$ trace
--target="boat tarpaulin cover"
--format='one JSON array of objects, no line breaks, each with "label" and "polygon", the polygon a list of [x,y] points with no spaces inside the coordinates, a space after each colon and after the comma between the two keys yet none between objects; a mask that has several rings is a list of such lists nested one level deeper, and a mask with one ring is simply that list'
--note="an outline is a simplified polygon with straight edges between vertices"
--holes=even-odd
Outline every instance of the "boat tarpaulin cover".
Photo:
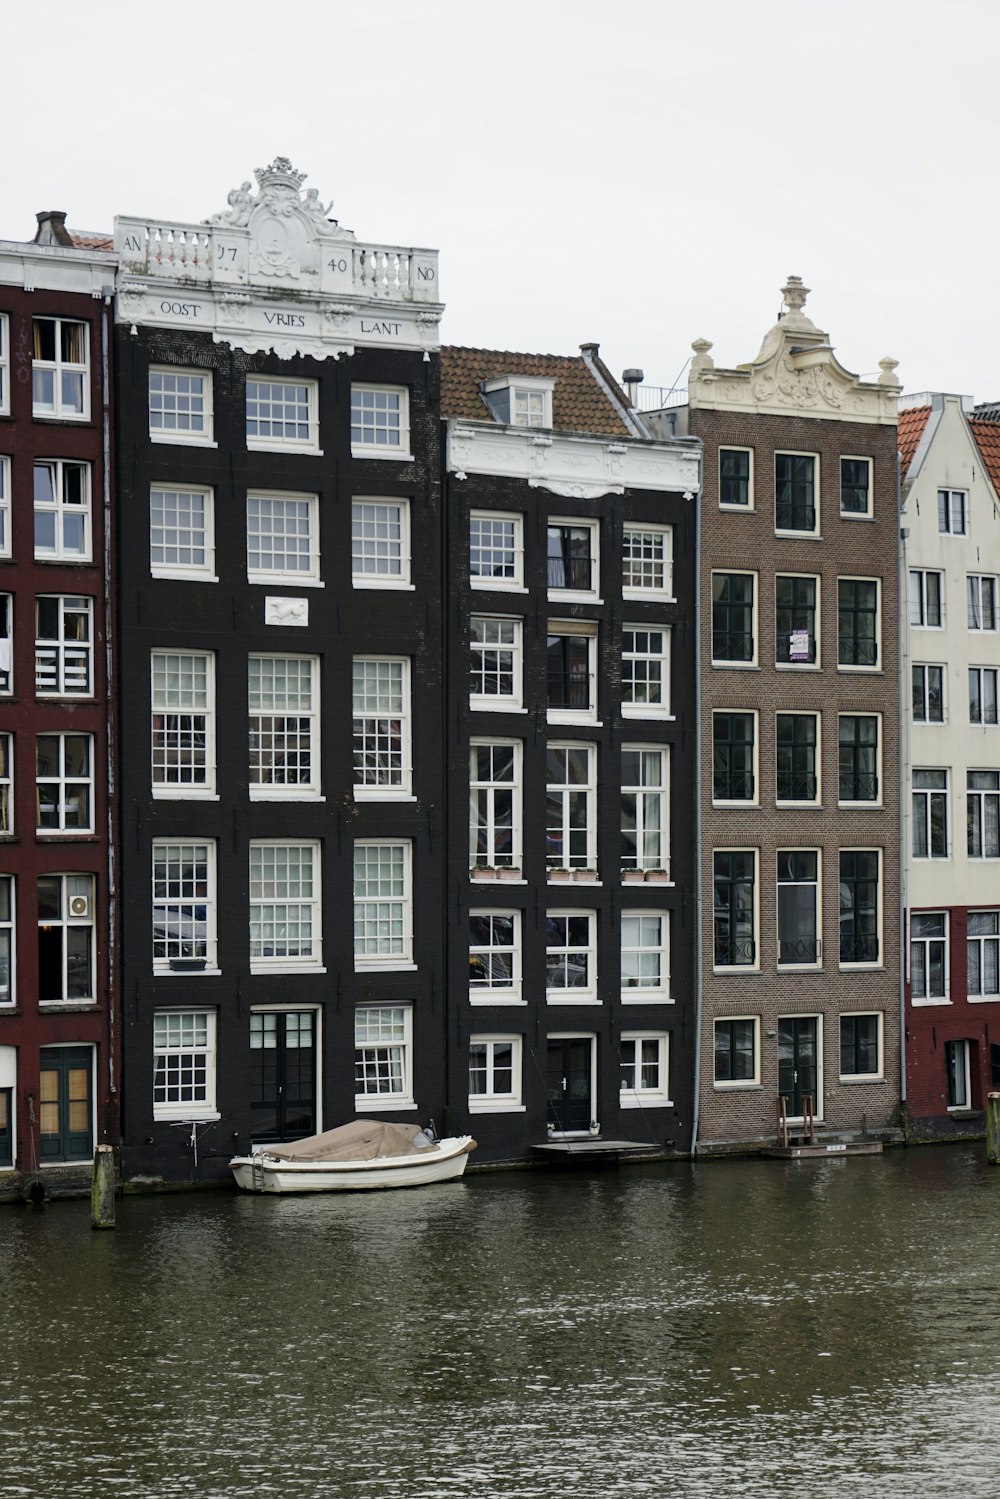
[{"label": "boat tarpaulin cover", "polygon": [[348,1161],[371,1160],[384,1157],[410,1156],[434,1148],[419,1126],[378,1121],[356,1120],[348,1124],[290,1144],[266,1147],[266,1153],[275,1159],[290,1161]]}]

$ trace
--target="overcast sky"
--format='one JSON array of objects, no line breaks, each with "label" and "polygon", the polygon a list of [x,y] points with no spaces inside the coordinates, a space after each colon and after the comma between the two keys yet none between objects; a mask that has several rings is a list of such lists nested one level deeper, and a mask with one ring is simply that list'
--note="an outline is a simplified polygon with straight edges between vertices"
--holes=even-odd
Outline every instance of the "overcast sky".
[{"label": "overcast sky", "polygon": [[115,212],[197,222],[225,206],[228,191],[280,154],[288,156],[359,239],[440,248],[445,342],[563,353],[596,339],[614,372],[639,364],[652,384],[673,385],[699,335],[714,340],[717,363],[750,360],[777,313],[786,274],[800,274],[813,292],[807,308],[850,370],[875,375],[882,355],[896,356],[906,390],[937,388],[1000,399],[1000,312],[995,161],[1000,0],[638,0],[618,7],[603,0],[308,0],[138,6],[113,0],[6,0],[0,11],[6,153],[0,238],[32,238],[37,209],[64,208],[73,227],[110,229]]}]

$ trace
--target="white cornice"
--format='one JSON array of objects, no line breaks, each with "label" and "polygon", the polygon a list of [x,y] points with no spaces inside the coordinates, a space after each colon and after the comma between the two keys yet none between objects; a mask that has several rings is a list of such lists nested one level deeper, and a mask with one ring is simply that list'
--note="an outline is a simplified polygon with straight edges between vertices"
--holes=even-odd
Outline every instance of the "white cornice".
[{"label": "white cornice", "polygon": [[461,479],[472,473],[517,479],[566,498],[597,498],[607,494],[621,494],[627,489],[661,490],[682,493],[689,497],[699,489],[700,444],[694,441],[670,443],[547,431],[452,419],[448,423],[447,459],[449,471]]},{"label": "white cornice", "polygon": [[119,257],[113,252],[64,246],[40,246],[32,242],[0,241],[0,284],[27,290],[50,290],[99,296],[114,284]]}]

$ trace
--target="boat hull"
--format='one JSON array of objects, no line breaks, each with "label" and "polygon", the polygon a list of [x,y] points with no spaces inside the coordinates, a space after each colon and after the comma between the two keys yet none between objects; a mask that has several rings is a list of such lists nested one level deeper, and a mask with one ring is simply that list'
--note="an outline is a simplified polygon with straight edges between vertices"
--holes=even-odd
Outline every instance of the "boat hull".
[{"label": "boat hull", "polygon": [[325,1162],[276,1160],[263,1151],[244,1157],[234,1157],[229,1163],[238,1187],[247,1192],[281,1194],[380,1190],[428,1185],[461,1177],[466,1169],[469,1153],[476,1145],[470,1136],[440,1140],[432,1150],[415,1155],[377,1158],[372,1160]]}]

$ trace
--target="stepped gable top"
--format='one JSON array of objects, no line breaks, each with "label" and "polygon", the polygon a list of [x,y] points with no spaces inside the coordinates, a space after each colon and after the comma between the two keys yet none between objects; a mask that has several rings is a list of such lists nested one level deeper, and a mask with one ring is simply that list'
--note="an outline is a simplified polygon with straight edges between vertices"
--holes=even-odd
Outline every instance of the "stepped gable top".
[{"label": "stepped gable top", "polygon": [[481,386],[484,382],[508,376],[544,377],[555,381],[552,394],[553,429],[618,437],[632,435],[581,356],[544,355],[444,345],[441,350],[441,406],[444,417],[470,421],[493,421],[494,417],[482,396]]},{"label": "stepped gable top", "polygon": [[969,426],[980,455],[988,473],[995,492],[1000,496],[1000,423],[993,420],[984,420],[973,417],[969,419]]},{"label": "stepped gable top", "polygon": [[931,409],[929,405],[904,409],[899,412],[898,433],[898,448],[901,455],[901,476],[905,479],[917,448],[926,427]]}]

